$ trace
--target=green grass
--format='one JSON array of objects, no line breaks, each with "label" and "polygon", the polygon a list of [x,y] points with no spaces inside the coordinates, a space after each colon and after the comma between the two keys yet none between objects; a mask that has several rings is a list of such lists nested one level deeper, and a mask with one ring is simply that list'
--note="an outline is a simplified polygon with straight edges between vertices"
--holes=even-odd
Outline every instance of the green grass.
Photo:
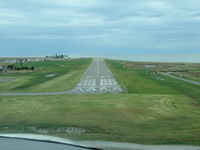
[{"label": "green grass", "polygon": [[[56,135],[72,139],[106,140],[110,141],[133,142],[151,144],[200,144],[200,110],[198,105],[194,105],[193,100],[185,96],[177,95],[144,94],[119,94],[117,95],[99,95],[85,96],[81,95],[45,96],[31,97],[33,96],[7,97],[0,97],[0,132],[13,132],[38,133],[35,131],[28,130],[24,127],[36,127],[39,129],[47,130],[49,134]],[[56,129],[60,127],[77,127],[89,130],[89,132],[82,134],[53,133],[51,129]]]},{"label": "green grass", "polygon": [[[181,144],[200,145],[200,91],[198,86],[157,74],[148,74],[148,69],[134,68],[126,68],[122,65],[125,62],[108,60],[106,62],[119,82],[128,92],[122,94],[92,95],[69,95],[47,96],[0,96],[0,133],[34,133],[47,134],[59,136],[77,140],[100,140],[154,144]],[[74,70],[50,80],[28,87],[27,90],[32,90],[36,87],[45,90],[47,86],[49,90],[53,85],[57,85],[55,90],[61,88],[64,80],[68,82],[73,81],[74,77],[80,78],[81,75],[75,74],[68,78],[70,72],[84,70],[80,64],[84,64],[86,68],[91,60],[84,60],[84,62],[76,63],[70,70]],[[73,127],[84,129],[87,133],[77,134],[73,133],[69,134],[55,131],[60,128]],[[56,68],[61,71],[62,64],[55,64],[48,73],[54,73]],[[46,67],[40,68],[41,64],[37,64],[42,73]],[[27,74],[19,74],[20,77],[27,77]],[[47,131],[44,133],[40,133],[39,131]],[[66,65],[64,68],[71,65]],[[28,85],[28,82],[23,83]],[[34,127],[38,130],[33,130]],[[14,77],[18,76],[16,73]],[[76,69],[80,67],[82,69]]]},{"label": "green grass", "polygon": [[[160,74],[149,74],[147,69],[133,68],[128,68],[124,67],[123,62],[119,61],[111,60],[107,60],[106,62],[114,74],[117,80],[125,87],[128,92],[128,93],[147,94],[159,94],[180,95],[185,95],[194,99],[196,103],[200,104],[200,86],[189,83],[182,81],[170,78]],[[163,80],[158,80],[161,79]]]},{"label": "green grass", "polygon": [[[3,92],[42,92],[57,91],[68,90],[73,88],[76,84],[80,78],[83,73],[91,62],[91,59],[75,59],[77,60],[57,61],[52,61],[30,62],[26,63],[23,65],[30,66],[35,66],[36,70],[35,72],[20,73],[4,73],[0,74],[0,78],[3,77],[11,77],[16,79],[6,82],[0,84],[0,91]],[[56,73],[56,76],[47,78],[48,77],[44,77],[49,74],[54,74],[52,73]]]}]

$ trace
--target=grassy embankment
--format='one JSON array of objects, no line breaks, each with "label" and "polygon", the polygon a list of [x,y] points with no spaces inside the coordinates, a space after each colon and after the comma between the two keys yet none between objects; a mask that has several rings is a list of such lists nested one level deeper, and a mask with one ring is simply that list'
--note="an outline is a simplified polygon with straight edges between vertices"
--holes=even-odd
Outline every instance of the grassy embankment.
[{"label": "grassy embankment", "polygon": [[[7,82],[2,82],[0,85],[0,92],[42,92],[59,91],[68,90],[73,88],[76,84],[85,70],[87,68],[91,61],[90,59],[75,59],[77,60],[57,61],[50,61],[32,62],[28,62],[23,65],[28,66],[34,66],[37,70],[33,72],[3,73],[0,74],[0,78],[8,80]],[[49,77],[45,76],[50,74],[55,74],[55,76]]]},{"label": "grassy embankment", "polygon": [[[38,96],[0,97],[0,132],[15,132],[36,133],[56,135],[73,139],[106,140],[114,141],[131,142],[151,144],[193,144],[200,145],[200,122],[199,87],[194,85],[173,79],[160,75],[150,74],[149,75],[145,69],[128,68],[124,67],[123,62],[114,61],[108,60],[107,63],[119,82],[127,88],[128,93],[113,95],[79,95],[45,96]],[[62,129],[68,127],[73,127],[82,129],[86,131],[85,133],[65,133]]]}]

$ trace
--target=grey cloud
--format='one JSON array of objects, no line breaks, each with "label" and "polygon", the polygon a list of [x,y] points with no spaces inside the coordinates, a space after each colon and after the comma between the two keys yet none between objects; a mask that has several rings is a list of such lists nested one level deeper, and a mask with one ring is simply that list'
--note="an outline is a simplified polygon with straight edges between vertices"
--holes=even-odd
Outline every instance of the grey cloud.
[{"label": "grey cloud", "polygon": [[[131,53],[136,52],[149,52],[149,50],[166,52],[169,51],[176,51],[176,49],[183,49],[191,47],[190,51],[199,45],[197,41],[200,39],[198,32],[200,28],[199,8],[196,5],[200,4],[199,0],[184,0],[180,1],[168,0],[125,0],[121,1],[111,0],[30,0],[1,0],[0,5],[0,44],[4,44],[4,49],[15,49],[5,42],[14,43],[16,49],[24,49],[28,47],[31,49],[35,48],[35,42],[40,41],[37,48],[46,51],[55,45],[59,47],[64,46],[72,50],[77,51],[84,46],[86,52],[92,45],[94,50],[109,49],[110,53],[115,53],[116,49],[122,53],[126,51]],[[28,41],[29,44],[22,46],[23,41]],[[184,46],[181,46],[180,42],[184,42]],[[89,49],[88,53],[92,51]]]}]

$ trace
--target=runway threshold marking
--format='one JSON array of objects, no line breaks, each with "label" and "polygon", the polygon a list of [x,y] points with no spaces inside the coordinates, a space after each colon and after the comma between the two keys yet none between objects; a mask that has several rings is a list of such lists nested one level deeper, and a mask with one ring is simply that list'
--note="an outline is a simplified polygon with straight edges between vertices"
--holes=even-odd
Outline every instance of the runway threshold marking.
[{"label": "runway threshold marking", "polygon": [[[81,89],[82,90],[77,90],[77,93],[83,94],[108,93],[121,93],[122,91],[122,90],[118,84],[117,82],[112,75],[112,73],[107,67],[101,59],[95,59],[93,63],[90,68],[90,72],[88,72],[86,76],[81,79],[80,83],[83,83],[78,85],[77,89]],[[93,73],[93,77],[92,75]],[[92,72],[93,71],[95,72]],[[101,71],[103,72],[100,72]]]}]

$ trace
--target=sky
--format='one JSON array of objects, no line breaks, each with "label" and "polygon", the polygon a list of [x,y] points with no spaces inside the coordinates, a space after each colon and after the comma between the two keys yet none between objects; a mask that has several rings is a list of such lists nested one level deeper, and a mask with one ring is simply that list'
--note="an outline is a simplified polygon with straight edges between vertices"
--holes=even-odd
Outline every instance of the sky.
[{"label": "sky", "polygon": [[176,56],[183,55],[187,58],[187,56],[200,56],[200,0],[0,0],[0,57],[11,56],[43,56],[55,54],[55,53],[82,56],[127,56],[146,55],[144,56],[162,55],[167,57],[170,55]]}]

